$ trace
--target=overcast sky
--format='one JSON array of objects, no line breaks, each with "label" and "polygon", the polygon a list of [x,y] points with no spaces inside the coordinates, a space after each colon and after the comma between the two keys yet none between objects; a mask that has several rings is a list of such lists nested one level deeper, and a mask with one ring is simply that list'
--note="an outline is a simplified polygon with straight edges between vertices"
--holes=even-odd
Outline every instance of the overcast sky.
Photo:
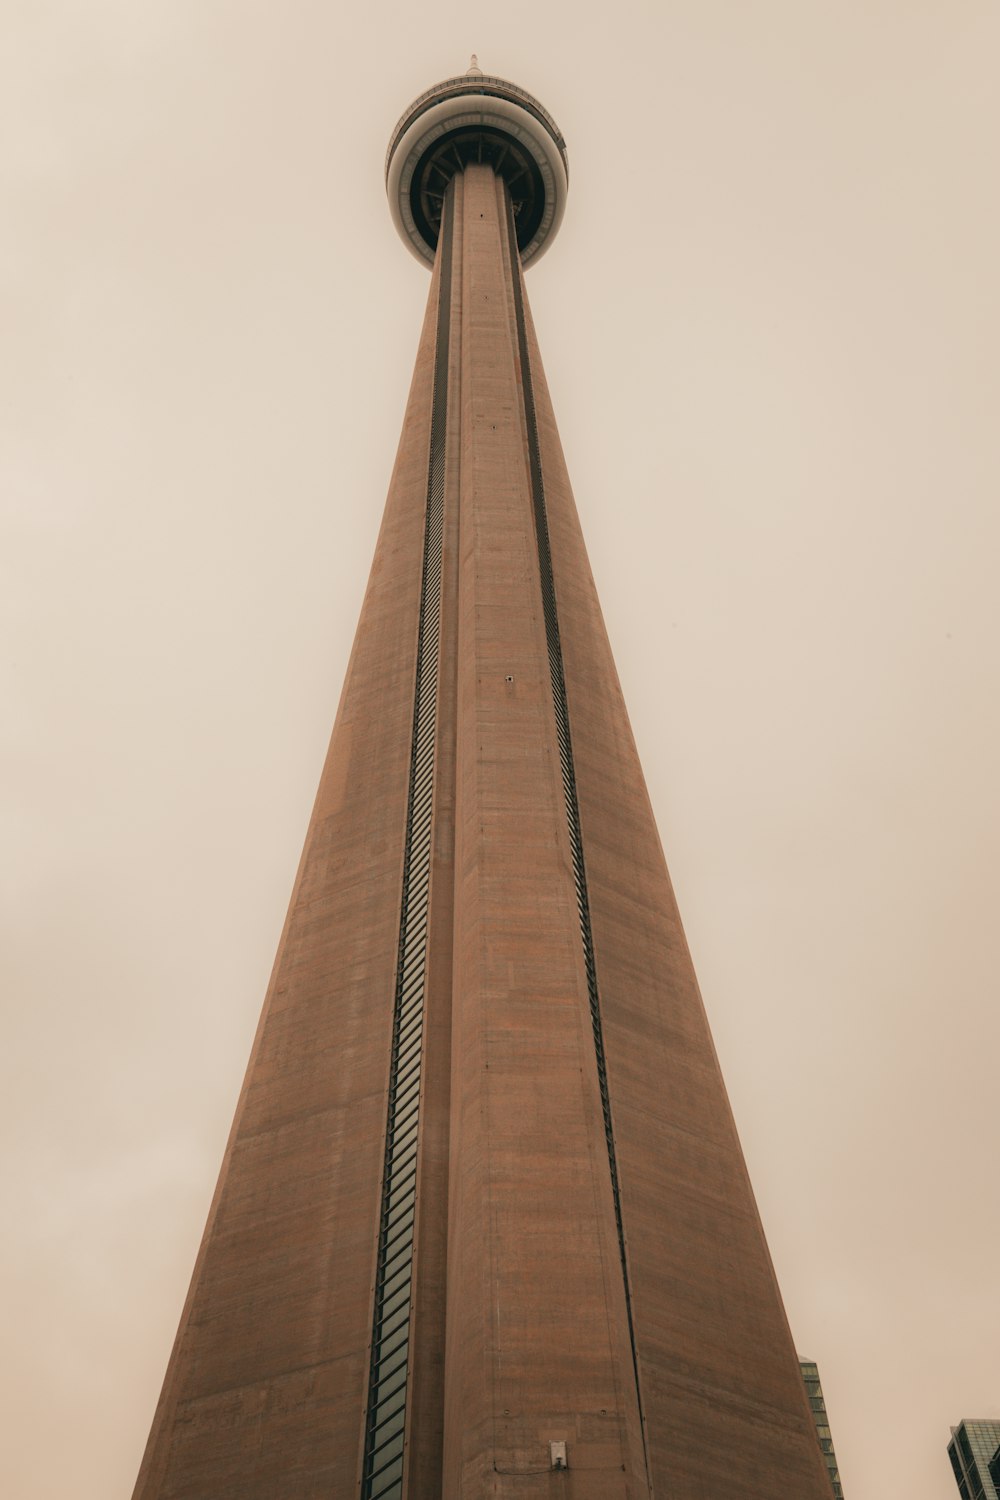
[{"label": "overcast sky", "polygon": [[626,697],[796,1342],[821,1368],[848,1500],[949,1500],[948,1426],[963,1416],[1000,1416],[997,889],[1000,859],[998,655],[1000,9],[978,0],[620,0],[614,5],[391,1],[368,10],[323,0],[0,0],[3,358],[0,369],[2,884],[3,1342],[0,1489],[6,1500],[129,1500],[222,1153],[325,752],[392,464],[429,278],[395,239],[383,196],[383,152],[409,99],[479,53],[481,65],[536,92],[566,133],[572,171],[560,239],[527,280],[550,383]]}]

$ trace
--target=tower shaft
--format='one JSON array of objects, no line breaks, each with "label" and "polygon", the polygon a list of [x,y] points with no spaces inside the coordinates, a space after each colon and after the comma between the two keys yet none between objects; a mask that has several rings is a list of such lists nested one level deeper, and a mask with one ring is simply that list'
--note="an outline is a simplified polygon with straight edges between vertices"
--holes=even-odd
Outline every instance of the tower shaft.
[{"label": "tower shaft", "polygon": [[[586,557],[524,291],[509,189],[491,166],[469,163],[447,186],[428,307],[399,451],[358,632],[279,955],[134,1500],[456,1500],[548,1494],[557,1482],[576,1500],[717,1500],[737,1483],[742,1500],[829,1500],[828,1482],[659,844]],[[566,1443],[568,1474],[551,1475],[551,1444]]]},{"label": "tower shaft", "polygon": [[444,1463],[447,1494],[516,1493],[529,1472],[548,1465],[548,1441],[568,1441],[580,1494],[608,1496],[645,1493],[639,1412],[590,1009],[579,901],[553,690],[553,651],[545,606],[545,552],[539,548],[523,358],[523,290],[509,232],[506,191],[489,169],[470,167],[455,185],[452,235],[461,281],[452,285],[452,317],[461,326],[461,364],[455,414],[460,425],[455,904],[451,1158]]}]

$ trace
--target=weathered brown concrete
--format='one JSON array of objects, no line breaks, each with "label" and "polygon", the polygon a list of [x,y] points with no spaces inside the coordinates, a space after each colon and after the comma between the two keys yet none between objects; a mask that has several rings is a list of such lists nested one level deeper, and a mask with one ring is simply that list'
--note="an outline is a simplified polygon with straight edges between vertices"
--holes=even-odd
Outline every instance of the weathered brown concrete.
[{"label": "weathered brown concrete", "polygon": [[427,471],[437,280],[431,290],[401,442],[351,661],[285,928],[227,1152],[136,1489],[134,1500],[344,1500],[357,1494],[360,1439],[366,1396],[399,920]]},{"label": "weathered brown concrete", "polygon": [[528,330],[604,1032],[651,1476],[657,1494],[705,1500],[736,1492],[742,1500],[829,1500],[829,1491],[795,1354],[658,838],[591,575],[533,330]]},{"label": "weathered brown concrete", "polygon": [[[448,1279],[444,1494],[449,1497],[548,1494],[555,1481],[577,1500],[603,1500],[647,1494],[590,1030],[576,900],[556,742],[525,445],[502,196],[489,168],[467,168],[463,196],[461,558],[459,603],[456,887],[452,1070],[452,1144]],[[550,1474],[548,1443],[567,1440],[572,1475]]]}]

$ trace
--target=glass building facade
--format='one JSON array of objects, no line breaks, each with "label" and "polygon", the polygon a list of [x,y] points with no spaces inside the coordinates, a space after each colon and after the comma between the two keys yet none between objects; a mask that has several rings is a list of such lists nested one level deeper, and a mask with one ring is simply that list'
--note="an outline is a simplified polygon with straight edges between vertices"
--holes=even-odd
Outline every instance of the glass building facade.
[{"label": "glass building facade", "polygon": [[1000,1494],[1000,1444],[990,1461],[989,1468],[989,1472],[994,1485]]},{"label": "glass building facade", "polygon": [[1000,1443],[1000,1420],[977,1420],[965,1419],[956,1427],[951,1429],[952,1435],[948,1448],[948,1454],[959,1491],[964,1500],[1000,1500],[997,1476],[1000,1466],[997,1460]]},{"label": "glass building facade", "polygon": [[843,1492],[823,1393],[817,1363],[800,1358],[800,1367],[805,1385],[820,1445],[830,1479],[833,1493],[837,1500],[843,1500]]}]

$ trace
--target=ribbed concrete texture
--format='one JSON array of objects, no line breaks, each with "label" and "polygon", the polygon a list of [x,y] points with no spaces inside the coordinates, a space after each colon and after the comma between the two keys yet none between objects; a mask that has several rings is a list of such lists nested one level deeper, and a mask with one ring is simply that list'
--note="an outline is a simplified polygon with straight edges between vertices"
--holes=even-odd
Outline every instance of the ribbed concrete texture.
[{"label": "ribbed concrete texture", "polygon": [[[494,1500],[539,1496],[576,1500],[828,1500],[831,1491],[677,913],[591,579],[526,300],[506,185],[485,165],[468,165],[448,186],[435,271],[402,440],[349,673],[265,1010],[138,1485],[135,1500]],[[565,1444],[566,1471],[553,1470],[553,1444]]]}]

